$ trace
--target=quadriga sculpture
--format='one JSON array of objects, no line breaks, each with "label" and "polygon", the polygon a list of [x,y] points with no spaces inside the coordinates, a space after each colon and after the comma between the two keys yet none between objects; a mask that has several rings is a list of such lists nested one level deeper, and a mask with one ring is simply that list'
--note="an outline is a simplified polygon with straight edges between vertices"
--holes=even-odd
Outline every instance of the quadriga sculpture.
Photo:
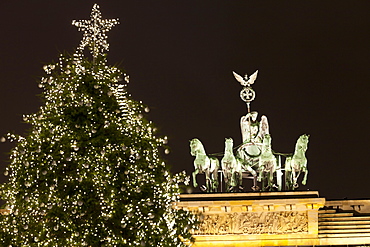
[{"label": "quadriga sculpture", "polygon": [[242,185],[242,163],[238,160],[235,157],[233,153],[233,139],[231,138],[225,138],[225,148],[224,155],[221,161],[222,167],[222,169],[224,176],[226,191],[229,192],[234,190],[234,188],[240,189]]},{"label": "quadriga sculpture", "polygon": [[285,167],[285,174],[286,184],[287,190],[292,190],[296,189],[299,185],[298,184],[298,178],[301,173],[305,173],[302,183],[304,185],[306,184],[308,172],[307,165],[307,159],[305,155],[306,151],[308,147],[308,143],[309,135],[304,134],[299,137],[296,143],[295,148],[295,150],[294,155],[286,158]]},{"label": "quadriga sculpture", "polygon": [[[258,181],[261,182],[262,180],[262,191],[266,190],[267,189],[271,191],[276,187],[277,187],[274,183],[274,173],[276,172],[277,166],[277,160],[275,156],[272,152],[271,143],[272,138],[271,138],[270,134],[266,134],[263,139],[261,151],[261,155],[259,156],[258,177]],[[267,185],[265,184],[267,181]]]},{"label": "quadriga sculpture", "polygon": [[200,140],[195,138],[190,141],[191,156],[195,156],[194,165],[194,172],[192,173],[193,179],[193,185],[195,188],[199,185],[196,180],[196,174],[205,174],[206,182],[206,188],[202,188],[209,192],[216,192],[219,184],[218,179],[218,172],[220,165],[218,159],[212,157],[208,157],[202,144]]}]

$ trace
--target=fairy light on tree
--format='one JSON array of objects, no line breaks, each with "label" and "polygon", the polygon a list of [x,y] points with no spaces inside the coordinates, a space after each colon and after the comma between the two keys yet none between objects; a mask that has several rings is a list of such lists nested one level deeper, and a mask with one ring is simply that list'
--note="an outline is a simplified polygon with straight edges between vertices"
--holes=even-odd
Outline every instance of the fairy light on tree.
[{"label": "fairy light on tree", "polygon": [[88,46],[91,52],[93,57],[93,61],[100,55],[105,51],[109,51],[109,44],[107,41],[107,37],[106,32],[110,31],[111,28],[118,24],[119,24],[118,19],[103,19],[100,10],[99,12],[99,7],[96,3],[93,7],[91,14],[91,20],[82,20],[78,21],[74,20],[71,25],[75,25],[79,30],[84,32],[80,45],[77,50],[83,53],[84,47]]},{"label": "fairy light on tree", "polygon": [[[37,113],[23,116],[23,120],[32,126],[27,137],[8,133],[8,140],[17,142],[10,155],[10,163],[5,172],[9,177],[9,181],[1,186],[1,195],[11,213],[2,216],[2,229],[0,233],[5,246],[184,246],[182,240],[192,238],[190,233],[197,219],[189,212],[176,209],[172,206],[179,198],[179,191],[178,183],[185,180],[185,174],[171,175],[160,156],[159,148],[166,150],[167,137],[156,137],[154,125],[143,116],[149,109],[140,102],[134,101],[125,89],[130,77],[118,68],[107,65],[105,52],[108,48],[106,32],[119,22],[115,19],[102,20],[98,5],[94,5],[91,15],[91,20],[73,21],[74,25],[84,32],[82,42],[73,55],[61,55],[58,62],[44,66],[45,74],[38,85],[44,89],[43,98],[44,104]],[[85,47],[89,48],[92,55],[92,61],[83,54]]]}]

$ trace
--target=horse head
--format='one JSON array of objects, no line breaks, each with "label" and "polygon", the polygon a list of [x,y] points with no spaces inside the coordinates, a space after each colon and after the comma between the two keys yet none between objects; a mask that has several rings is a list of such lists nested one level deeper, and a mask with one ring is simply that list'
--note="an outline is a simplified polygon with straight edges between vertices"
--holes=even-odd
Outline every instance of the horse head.
[{"label": "horse head", "polygon": [[271,168],[271,166],[276,166],[276,159],[272,152],[272,150],[271,143],[272,139],[270,134],[265,134],[265,135],[263,139],[261,154],[259,160],[259,167],[263,170],[267,168]]},{"label": "horse head", "polygon": [[233,145],[233,139],[231,138],[225,138],[225,153],[232,153]]},{"label": "horse head", "polygon": [[271,143],[272,139],[270,134],[265,134],[263,138],[262,147],[264,150],[269,149],[271,149]]},{"label": "horse head", "polygon": [[310,135],[304,134],[300,136],[297,141],[296,146],[296,150],[294,151],[298,152],[296,151],[301,151],[305,152],[306,151],[308,147],[309,136]]},{"label": "horse head", "polygon": [[190,152],[192,156],[196,156],[196,153],[198,145],[199,140],[195,138],[189,141],[190,143]]},{"label": "horse head", "polygon": [[198,152],[201,153],[205,153],[205,149],[204,149],[203,145],[199,139],[195,138],[191,140],[190,141],[190,152],[192,156],[196,156]]}]

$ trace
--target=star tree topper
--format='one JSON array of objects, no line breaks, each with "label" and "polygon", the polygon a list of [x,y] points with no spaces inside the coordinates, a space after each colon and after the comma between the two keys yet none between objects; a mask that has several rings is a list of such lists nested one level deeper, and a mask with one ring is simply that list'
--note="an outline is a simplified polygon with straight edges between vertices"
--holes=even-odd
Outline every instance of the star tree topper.
[{"label": "star tree topper", "polygon": [[84,31],[83,38],[77,50],[83,51],[87,45],[91,51],[93,58],[94,59],[104,52],[109,50],[109,45],[107,41],[107,37],[106,32],[110,31],[111,28],[119,23],[118,19],[102,19],[101,13],[99,9],[99,5],[94,4],[90,17],[92,18],[89,20],[78,20],[80,21],[73,20],[71,25],[75,25],[79,31]]}]

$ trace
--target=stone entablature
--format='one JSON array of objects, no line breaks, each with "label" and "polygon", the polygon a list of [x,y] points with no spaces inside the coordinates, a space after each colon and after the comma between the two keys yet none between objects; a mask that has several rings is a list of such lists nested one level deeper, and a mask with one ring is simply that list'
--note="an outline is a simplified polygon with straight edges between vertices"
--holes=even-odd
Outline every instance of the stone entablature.
[{"label": "stone entablature", "polygon": [[317,244],[318,236],[318,210],[325,205],[325,198],[319,198],[318,192],[314,191],[306,192],[282,192],[236,193],[194,194],[183,194],[179,203],[175,207],[187,209],[196,213],[201,213],[201,224],[198,231],[194,232],[194,236],[196,240],[195,246],[268,246],[289,245],[289,241],[296,244],[303,240],[307,243],[313,245]]},{"label": "stone entablature", "polygon": [[361,214],[370,214],[370,200],[368,199],[351,199],[339,200],[335,200],[331,199],[333,200],[327,200],[325,204],[325,207],[329,208],[342,210],[345,211],[354,211]]}]

